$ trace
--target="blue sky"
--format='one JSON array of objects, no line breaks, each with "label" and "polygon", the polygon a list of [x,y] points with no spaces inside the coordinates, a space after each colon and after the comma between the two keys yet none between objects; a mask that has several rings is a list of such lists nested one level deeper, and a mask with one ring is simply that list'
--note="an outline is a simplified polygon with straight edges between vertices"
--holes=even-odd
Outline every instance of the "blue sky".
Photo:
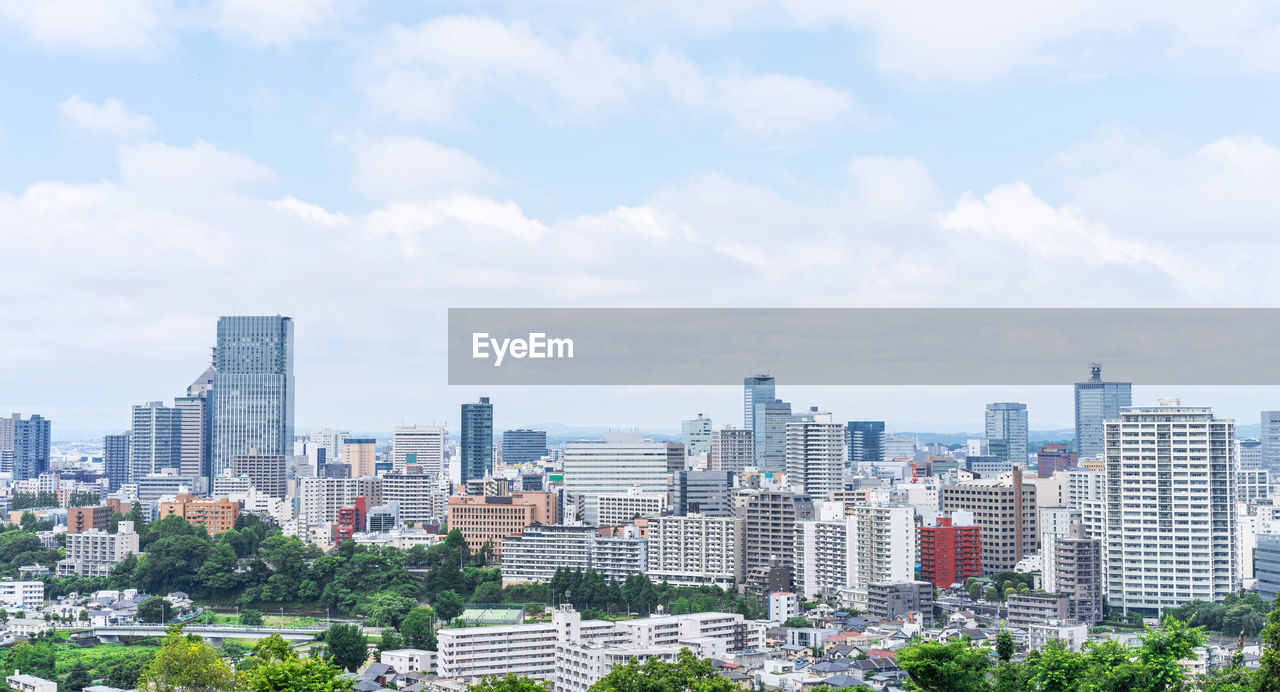
[{"label": "blue sky", "polygon": [[[444,385],[443,321],[449,306],[1276,306],[1270,270],[1280,258],[1280,136],[1277,132],[1280,12],[1266,2],[977,2],[827,2],[820,0],[452,3],[191,1],[0,0],[0,231],[9,257],[0,285],[0,409],[42,412],[67,431],[124,428],[130,404],[173,397],[203,368],[219,313],[286,313],[298,320],[298,426],[381,430],[402,422],[457,421],[457,403],[480,393]],[[628,390],[494,391],[499,426],[541,422],[670,428],[699,411],[740,423],[736,391]],[[1067,390],[825,390],[796,390],[791,398],[850,418],[883,417],[904,427],[973,428],[987,399],[1027,399],[1034,427],[1066,426],[1072,420]],[[1186,390],[1183,398],[1249,421],[1279,400],[1274,389]]]}]

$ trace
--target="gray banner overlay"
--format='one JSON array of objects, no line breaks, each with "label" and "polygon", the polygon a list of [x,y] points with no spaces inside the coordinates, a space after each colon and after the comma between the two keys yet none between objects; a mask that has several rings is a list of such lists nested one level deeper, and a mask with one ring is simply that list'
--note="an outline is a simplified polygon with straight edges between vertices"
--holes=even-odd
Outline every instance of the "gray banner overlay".
[{"label": "gray banner overlay", "polygon": [[449,384],[454,385],[741,385],[744,377],[765,372],[790,385],[1061,385],[1088,379],[1090,361],[1104,363],[1106,379],[1150,385],[1280,385],[1280,309],[891,309],[869,308],[835,309],[546,309],[454,308],[449,310]]}]

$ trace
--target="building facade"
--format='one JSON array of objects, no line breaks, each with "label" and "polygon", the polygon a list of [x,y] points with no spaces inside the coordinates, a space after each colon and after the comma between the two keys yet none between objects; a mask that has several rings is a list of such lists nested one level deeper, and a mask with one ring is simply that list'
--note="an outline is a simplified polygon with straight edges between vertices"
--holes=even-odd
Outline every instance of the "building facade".
[{"label": "building facade", "polygon": [[1100,363],[1090,363],[1091,376],[1088,381],[1075,384],[1075,417],[1076,452],[1079,459],[1101,458],[1104,452],[1103,433],[1103,421],[1119,419],[1122,408],[1132,405],[1132,384],[1127,382],[1103,382]]},{"label": "building facade", "polygon": [[215,476],[231,468],[233,456],[247,454],[274,455],[291,455],[294,441],[294,401],[293,346],[294,326],[291,318],[280,316],[230,316],[219,318],[213,364],[215,371],[212,390],[210,476]]},{"label": "building facade", "polygon": [[488,397],[480,397],[479,402],[462,404],[461,415],[461,482],[465,484],[468,480],[486,478],[493,470],[493,408]]}]

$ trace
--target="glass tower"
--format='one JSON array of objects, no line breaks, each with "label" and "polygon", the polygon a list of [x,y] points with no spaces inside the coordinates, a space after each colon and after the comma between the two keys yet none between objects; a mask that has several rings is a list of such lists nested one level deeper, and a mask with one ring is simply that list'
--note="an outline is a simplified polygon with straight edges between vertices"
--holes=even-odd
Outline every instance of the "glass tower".
[{"label": "glass tower", "polygon": [[763,374],[744,378],[744,428],[753,431],[755,447],[754,461],[758,467],[765,456],[765,449],[766,440],[764,414],[764,404],[775,400],[775,382],[773,377]]},{"label": "glass tower", "polygon": [[1103,425],[1104,420],[1119,420],[1122,408],[1132,405],[1132,384],[1127,382],[1102,382],[1100,363],[1091,363],[1090,381],[1075,383],[1076,449],[1078,459],[1100,458],[1104,452]]},{"label": "glass tower", "polygon": [[219,318],[214,356],[210,473],[214,476],[231,467],[233,456],[246,454],[273,455],[292,455],[294,436],[293,320],[282,316],[235,316]]},{"label": "glass tower", "polygon": [[985,418],[986,436],[992,456],[999,457],[1004,463],[1020,463],[1025,466],[1028,460],[1028,421],[1026,404],[1007,402],[987,404]]},{"label": "glass tower", "polygon": [[481,397],[477,403],[463,403],[461,409],[462,426],[461,431],[461,481],[464,485],[468,480],[485,478],[491,471],[493,459],[493,409],[488,397]]},{"label": "glass tower", "polygon": [[547,455],[546,431],[520,429],[503,431],[502,440],[502,459],[504,464],[515,465],[535,462]]},{"label": "glass tower", "polygon": [[883,461],[884,455],[885,429],[885,421],[848,421],[847,426],[848,438],[848,461],[851,466],[856,468],[858,464]]}]

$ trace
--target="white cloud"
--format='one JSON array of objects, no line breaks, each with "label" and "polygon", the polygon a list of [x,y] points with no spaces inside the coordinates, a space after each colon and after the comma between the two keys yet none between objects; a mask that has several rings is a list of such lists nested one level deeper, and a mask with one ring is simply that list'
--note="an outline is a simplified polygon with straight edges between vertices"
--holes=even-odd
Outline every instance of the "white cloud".
[{"label": "white cloud", "polygon": [[44,50],[112,57],[150,58],[160,53],[173,39],[169,26],[174,10],[170,0],[118,0],[110,2],[99,0],[0,0],[0,29],[8,28],[16,32],[28,42]]},{"label": "white cloud", "polygon": [[148,136],[156,132],[156,124],[150,117],[128,110],[119,99],[109,97],[101,105],[85,101],[78,95],[74,95],[59,104],[60,121],[63,127],[71,131],[101,137],[107,137],[122,140],[133,140]]},{"label": "white cloud", "polygon": [[398,199],[421,198],[449,191],[474,189],[496,181],[499,176],[465,152],[417,137],[404,136],[371,137],[360,134],[343,134],[335,137],[335,143],[350,150],[354,159],[353,187],[370,199]]},{"label": "white cloud", "polygon": [[353,14],[363,6],[362,2],[331,0],[216,0],[211,7],[213,25],[225,36],[242,40],[259,47],[285,47],[302,40],[311,39],[333,30],[340,19]]},{"label": "white cloud", "polygon": [[498,98],[510,100],[554,123],[576,123],[639,104],[645,99],[663,99],[697,114],[729,120],[734,133],[753,136],[802,134],[849,119],[861,123],[866,119],[849,93],[803,77],[770,73],[758,74],[736,66],[720,73],[708,72],[674,51],[656,48],[648,57],[628,57],[596,30],[586,29],[570,36],[559,36],[522,21],[503,22],[487,17],[455,16],[438,18],[413,27],[395,26],[371,56],[359,81],[375,113],[403,121],[453,125],[465,124],[467,108]]}]

